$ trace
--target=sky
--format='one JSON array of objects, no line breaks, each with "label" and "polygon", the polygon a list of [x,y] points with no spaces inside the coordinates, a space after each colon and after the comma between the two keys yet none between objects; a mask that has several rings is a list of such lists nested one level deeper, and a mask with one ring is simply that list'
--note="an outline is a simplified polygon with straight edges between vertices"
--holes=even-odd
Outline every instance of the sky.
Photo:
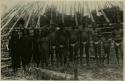
[{"label": "sky", "polygon": [[[80,9],[84,11],[84,15],[90,14],[89,13],[89,9],[90,11],[95,9],[98,10],[99,10],[98,5],[100,8],[104,8],[104,7],[107,2],[108,1],[104,1],[100,0],[100,1],[95,0],[97,1],[93,0],[95,1],[90,0],[84,1],[86,0],[77,0],[77,3],[76,0],[40,0],[39,6],[40,4],[41,8],[43,6],[45,9],[45,5],[48,6],[54,5],[54,6],[58,8],[56,9],[60,12],[68,14],[71,14],[71,11],[76,11],[79,9],[77,8],[82,8]],[[26,1],[22,0],[4,0],[2,1],[1,2],[1,13],[2,15],[9,11],[9,9],[12,9],[16,4],[20,4],[22,5],[27,3],[28,2],[32,2],[37,0],[24,0]],[[111,2],[113,1],[109,1],[114,5],[116,5],[122,7],[122,5],[116,0],[115,1]],[[107,6],[110,7],[111,7],[111,4],[108,3]],[[72,7],[72,10],[71,9]]]}]

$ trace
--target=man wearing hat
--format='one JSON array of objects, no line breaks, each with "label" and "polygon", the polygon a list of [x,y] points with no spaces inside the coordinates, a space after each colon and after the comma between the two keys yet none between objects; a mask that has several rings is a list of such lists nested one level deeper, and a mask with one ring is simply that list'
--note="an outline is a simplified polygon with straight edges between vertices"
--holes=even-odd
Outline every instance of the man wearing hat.
[{"label": "man wearing hat", "polygon": [[55,58],[57,51],[57,44],[56,35],[56,31],[55,27],[52,27],[52,30],[51,28],[48,35],[49,41],[49,51],[50,57],[51,65],[54,65],[54,60],[57,58]]},{"label": "man wearing hat", "polygon": [[102,49],[103,43],[103,39],[102,35],[98,35],[98,60],[101,65],[102,63]]},{"label": "man wearing hat", "polygon": [[10,37],[8,46],[9,50],[9,53],[11,57],[12,67],[14,72],[18,71],[17,70],[20,66],[20,57],[18,53],[18,38],[19,40],[18,32],[14,30],[11,32],[11,37]]},{"label": "man wearing hat", "polygon": [[99,39],[96,33],[93,38],[94,43],[93,41],[93,43],[95,56],[96,63],[98,66],[98,46],[99,42],[98,39]]},{"label": "man wearing hat", "polygon": [[104,41],[104,54],[106,55],[107,63],[108,65],[110,62],[110,54],[111,42],[110,43],[109,38],[106,34]]},{"label": "man wearing hat", "polygon": [[60,64],[61,65],[68,63],[67,62],[67,58],[68,50],[67,46],[68,48],[67,41],[67,33],[65,29],[63,28],[59,28],[61,29],[57,31],[57,44],[58,48],[57,52],[58,50],[57,55],[57,63],[59,60]]},{"label": "man wearing hat", "polygon": [[38,67],[39,66],[41,57],[40,56],[40,50],[42,49],[39,49],[39,43],[40,45],[39,40],[40,38],[39,29],[34,29],[32,33],[33,33],[33,57],[32,58],[35,63],[37,66]]},{"label": "man wearing hat", "polygon": [[[84,35],[83,31],[84,33],[83,26],[82,25],[78,27],[79,55],[80,56],[80,64],[82,64],[82,62],[83,60],[82,60],[82,56],[83,56],[83,47],[84,47],[84,44],[82,42],[83,42],[83,39],[86,39],[84,38],[86,36]],[[83,38],[83,39],[82,38]]]},{"label": "man wearing hat", "polygon": [[24,71],[26,71],[26,67],[28,67],[31,59],[32,53],[32,42],[29,37],[29,33],[28,29],[23,29],[22,32],[23,35],[20,39],[22,43],[21,48],[22,51],[21,54],[22,52],[21,56],[22,64]]},{"label": "man wearing hat", "polygon": [[48,34],[47,30],[42,30],[41,32],[39,46],[40,56],[38,58],[40,57],[41,58],[41,62],[42,66],[48,66],[49,62],[50,55],[49,54],[49,41]]},{"label": "man wearing hat", "polygon": [[119,50],[121,41],[119,33],[119,29],[117,28],[115,29],[114,29],[113,33],[114,37],[113,35],[114,44],[115,52],[118,65],[119,63],[119,55],[120,57]]},{"label": "man wearing hat", "polygon": [[78,47],[79,49],[78,44],[78,31],[74,28],[76,27],[72,27],[71,31],[70,32],[70,55],[69,59],[70,57],[70,62],[73,62],[78,60]]}]

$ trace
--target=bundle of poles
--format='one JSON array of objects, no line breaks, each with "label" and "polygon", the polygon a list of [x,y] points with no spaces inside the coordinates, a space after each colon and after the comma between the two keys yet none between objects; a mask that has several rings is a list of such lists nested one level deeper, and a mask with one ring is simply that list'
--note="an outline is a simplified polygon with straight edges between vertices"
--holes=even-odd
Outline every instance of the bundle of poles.
[{"label": "bundle of poles", "polygon": [[[3,35],[9,35],[11,32],[15,27],[22,17],[25,21],[25,26],[23,27],[28,28],[30,23],[35,22],[36,22],[37,23],[33,23],[34,28],[40,27],[44,27],[45,25],[40,26],[41,24],[41,16],[43,16],[48,22],[47,21],[46,25],[51,26],[52,24],[56,24],[58,26],[62,26],[66,27],[67,20],[66,17],[70,15],[70,17],[74,23],[73,25],[76,27],[80,26],[81,25],[85,24],[86,28],[88,25],[92,25],[92,27],[97,27],[98,23],[96,22],[96,18],[94,17],[92,8],[94,7],[95,12],[96,10],[96,15],[98,16],[102,16],[103,19],[104,17],[104,23],[102,24],[112,24],[111,19],[107,15],[109,14],[105,13],[104,9],[109,8],[114,8],[111,12],[111,9],[110,10],[111,13],[114,19],[118,21],[115,22],[119,23],[123,23],[122,22],[120,18],[120,12],[119,14],[118,10],[121,9],[121,3],[113,2],[108,2],[110,1],[105,2],[97,1],[96,5],[92,6],[92,2],[82,1],[58,1],[60,0],[55,1],[51,0],[52,1],[47,1],[37,2],[37,0],[34,4],[34,2],[30,2],[20,5],[17,4],[14,8],[10,9],[9,12],[4,15],[1,20],[2,25],[1,30],[2,31],[4,31],[4,29],[8,29],[6,34],[4,33]],[[49,16],[51,17],[47,17],[47,12],[49,12]],[[68,7],[68,3],[71,3],[70,7],[69,5]],[[35,16],[37,20],[35,21]],[[11,22],[14,20],[14,23]],[[116,12],[116,14],[113,13]],[[9,25],[12,24],[11,26]],[[60,23],[62,24],[59,24]]]}]

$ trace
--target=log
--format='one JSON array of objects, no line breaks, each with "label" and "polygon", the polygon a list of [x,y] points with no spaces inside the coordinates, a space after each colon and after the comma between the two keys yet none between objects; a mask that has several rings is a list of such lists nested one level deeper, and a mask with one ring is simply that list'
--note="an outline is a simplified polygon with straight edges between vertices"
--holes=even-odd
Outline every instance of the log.
[{"label": "log", "polygon": [[9,58],[1,58],[1,62],[7,62],[11,60],[10,56]]},{"label": "log", "polygon": [[2,69],[8,68],[12,66],[10,65],[2,65],[1,68]]},{"label": "log", "polygon": [[[34,72],[32,72],[34,75],[36,79],[41,80],[73,80],[74,79],[74,75],[63,73],[58,72],[45,69],[37,68],[33,68],[32,71]],[[80,76],[78,76],[78,79],[82,79],[82,77]]]}]

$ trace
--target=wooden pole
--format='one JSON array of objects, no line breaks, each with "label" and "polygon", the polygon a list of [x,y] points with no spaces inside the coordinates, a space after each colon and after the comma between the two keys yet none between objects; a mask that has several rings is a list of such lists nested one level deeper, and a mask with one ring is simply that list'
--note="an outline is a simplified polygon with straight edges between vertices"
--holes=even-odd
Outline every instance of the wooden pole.
[{"label": "wooden pole", "polygon": [[114,13],[113,14],[117,13],[116,14],[117,23],[118,22],[120,22],[119,12],[118,11],[120,8],[119,7],[114,5],[110,2],[108,0],[108,4],[112,5],[111,6],[111,7],[115,7]]},{"label": "wooden pole", "polygon": [[98,2],[97,3],[99,9],[102,13],[107,22],[109,23],[110,21],[103,10],[100,8]]},{"label": "wooden pole", "polygon": [[17,20],[13,25],[9,31],[7,35],[9,35],[11,31],[12,31],[16,24],[20,19],[23,15],[24,11],[30,7],[29,5],[29,7],[23,10],[20,16]]},{"label": "wooden pole", "polygon": [[96,22],[95,21],[92,15],[89,7],[88,3],[87,1],[86,5],[90,15],[90,17],[92,21],[92,22]]},{"label": "wooden pole", "polygon": [[75,19],[75,23],[77,27],[78,25],[78,20],[77,16],[76,7],[75,7],[77,2],[75,1],[74,7]]},{"label": "wooden pole", "polygon": [[13,9],[9,11],[7,15],[1,19],[1,23],[2,22],[6,19],[17,9],[18,9],[18,8],[17,4]]},{"label": "wooden pole", "polygon": [[1,30],[3,30],[3,28],[5,28],[10,22],[18,12],[20,10],[21,10],[22,7],[20,7],[17,11],[13,13],[12,17],[8,20],[6,24],[2,26]]},{"label": "wooden pole", "polygon": [[32,10],[28,18],[27,22],[25,26],[25,28],[27,28],[32,15],[34,10]]},{"label": "wooden pole", "polygon": [[63,2],[62,7],[62,20],[63,26],[65,22],[64,21],[64,10],[65,12],[64,7],[65,6]]}]

